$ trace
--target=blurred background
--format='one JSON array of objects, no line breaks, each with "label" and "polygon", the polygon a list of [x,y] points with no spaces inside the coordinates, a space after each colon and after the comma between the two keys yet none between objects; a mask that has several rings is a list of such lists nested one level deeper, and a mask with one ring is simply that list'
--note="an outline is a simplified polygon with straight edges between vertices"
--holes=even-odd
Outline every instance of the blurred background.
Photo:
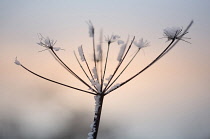
[{"label": "blurred background", "polygon": [[[25,66],[37,73],[51,79],[77,87],[86,89],[82,84],[75,79],[57,63],[48,51],[39,52],[44,49],[36,44],[38,42],[37,33],[47,36],[58,41],[56,46],[61,47],[66,51],[59,51],[58,54],[66,63],[82,77],[85,77],[82,73],[74,57],[73,52],[78,46],[82,44],[88,59],[92,60],[91,53],[92,47],[88,32],[88,28],[86,21],[91,20],[96,30],[97,42],[100,30],[102,30],[104,35],[119,34],[123,40],[126,40],[128,35],[131,37],[136,36],[137,40],[142,37],[150,42],[150,47],[143,49],[139,54],[119,81],[120,83],[140,70],[155,58],[168,44],[165,39],[160,39],[163,34],[163,29],[167,27],[177,26],[185,28],[193,18],[195,22],[189,32],[186,36],[191,38],[191,44],[180,41],[173,50],[149,69],[133,80],[121,88],[108,95],[105,99],[99,132],[99,139],[188,139],[210,139],[210,73],[210,62],[209,64],[210,54],[209,38],[210,32],[210,22],[209,13],[210,1],[206,0],[196,1],[198,0],[155,0],[149,0],[145,1],[139,0],[108,0],[104,1],[94,0],[89,1],[81,0],[74,1],[72,0],[17,0],[0,0],[0,114],[0,139],[79,139],[86,138],[87,134],[90,130],[89,126],[92,122],[94,110],[94,101],[93,96],[54,84],[41,79],[29,73],[20,67],[14,64],[15,56]],[[115,68],[117,55],[120,48],[115,42],[111,47],[111,51],[107,71],[107,76]],[[136,47],[132,47],[132,49],[128,56],[128,60],[135,51]],[[106,46],[104,42],[103,48],[106,50]]]}]

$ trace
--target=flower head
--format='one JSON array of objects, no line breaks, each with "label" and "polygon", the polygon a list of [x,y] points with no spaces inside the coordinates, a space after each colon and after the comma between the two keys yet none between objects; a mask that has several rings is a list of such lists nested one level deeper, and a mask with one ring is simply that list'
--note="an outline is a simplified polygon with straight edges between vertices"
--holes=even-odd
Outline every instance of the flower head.
[{"label": "flower head", "polygon": [[105,37],[105,41],[109,43],[108,44],[112,43],[118,40],[120,37],[119,35],[112,35],[111,37],[107,36],[109,37]]},{"label": "flower head", "polygon": [[148,46],[149,44],[149,42],[147,40],[145,41],[144,42],[142,37],[139,41],[135,41],[134,44],[135,45],[140,49]]},{"label": "flower head", "polygon": [[87,23],[89,27],[89,37],[94,37],[94,27],[91,21],[89,20]]},{"label": "flower head", "polygon": [[39,36],[38,35],[40,42],[37,43],[37,44],[46,48],[46,49],[39,51],[40,52],[50,49],[52,49],[56,51],[63,50],[65,50],[60,48],[61,47],[54,47],[54,45],[55,45],[57,41],[52,40],[51,41],[49,37],[45,37],[47,38],[43,37],[40,33]]},{"label": "flower head", "polygon": [[21,65],[21,63],[17,60],[17,56],[15,59],[15,62],[13,62],[17,65]]},{"label": "flower head", "polygon": [[164,35],[163,33],[164,37],[162,38],[166,38],[169,40],[167,41],[178,39],[178,40],[182,40],[186,42],[188,41],[186,41],[181,38],[190,39],[190,38],[183,37],[184,35],[188,33],[189,32],[186,32],[182,33],[182,29],[179,27],[171,27],[173,28],[168,28],[164,29]]},{"label": "flower head", "polygon": [[50,38],[48,37],[44,38],[46,37],[43,37],[40,33],[39,36],[38,36],[40,41],[41,42],[37,43],[39,45],[49,49],[53,48],[54,44],[55,46],[56,40],[54,43],[54,40],[50,40]]}]

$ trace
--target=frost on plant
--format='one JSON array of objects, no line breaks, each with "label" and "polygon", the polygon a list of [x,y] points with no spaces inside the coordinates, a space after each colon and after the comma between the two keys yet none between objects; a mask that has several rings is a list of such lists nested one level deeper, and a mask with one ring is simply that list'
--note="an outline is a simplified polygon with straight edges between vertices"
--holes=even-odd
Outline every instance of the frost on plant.
[{"label": "frost on plant", "polygon": [[46,48],[46,49],[39,51],[40,52],[50,49],[52,49],[56,51],[63,50],[65,49],[61,49],[60,47],[54,47],[54,45],[55,45],[57,41],[53,41],[55,40],[49,38],[49,37],[44,38],[46,37],[44,37],[40,34],[38,34],[38,39],[39,37],[40,42],[37,43],[37,44]]},{"label": "frost on plant", "polygon": [[[34,75],[43,79],[59,85],[73,89],[76,91],[78,91],[89,94],[94,96],[95,104],[94,119],[90,127],[91,127],[90,131],[88,134],[88,139],[95,139],[97,138],[101,115],[103,103],[105,96],[128,83],[150,67],[168,53],[180,40],[184,41],[190,38],[184,37],[193,23],[192,20],[185,30],[178,27],[167,28],[163,30],[163,34],[167,41],[170,41],[162,52],[153,60],[146,66],[142,69],[135,73],[130,77],[125,80],[119,80],[121,76],[124,72],[129,72],[127,69],[135,58],[139,53],[141,49],[147,47],[150,43],[142,38],[136,40],[134,35],[130,41],[129,38],[126,40],[120,39],[120,35],[105,35],[105,41],[101,31],[99,39],[97,46],[95,40],[95,29],[91,21],[88,21],[89,36],[92,41],[92,48],[88,48],[84,45],[78,46],[78,53],[74,52],[75,58],[82,71],[78,71],[73,70],[75,65],[68,66],[60,57],[57,52],[62,53],[58,50],[64,50],[59,47],[55,47],[56,42],[48,37],[44,37],[39,33],[39,40],[38,45],[44,47],[45,49],[41,51],[49,50],[53,56],[65,70],[69,72],[71,77],[78,81],[86,87],[82,88],[69,85],[50,79],[36,73],[25,66],[18,61],[16,56],[14,64],[21,66],[21,67]],[[116,57],[117,63],[116,65],[109,63],[110,58],[109,53],[114,45],[119,45],[119,52],[112,56],[111,57]],[[86,59],[84,50],[88,49],[93,49],[93,54],[91,59]],[[132,57],[128,57],[129,54],[133,53],[134,50],[134,54]],[[85,78],[80,78],[83,73]],[[138,47],[132,47],[134,43],[134,45]],[[79,54],[79,59],[77,54]],[[109,70],[112,69],[113,71]],[[93,61],[90,60],[93,59]]]},{"label": "frost on plant", "polygon": [[94,29],[93,25],[91,21],[88,21],[87,23],[89,27],[89,37],[94,37]]},{"label": "frost on plant", "polygon": [[121,84],[119,83],[118,83],[114,85],[107,91],[107,94],[112,91],[118,88],[118,86],[119,88]]},{"label": "frost on plant", "polygon": [[114,76],[112,75],[111,75],[105,79],[108,80],[108,81],[112,79],[111,78]]},{"label": "frost on plant", "polygon": [[134,44],[140,49],[148,46],[149,44],[150,43],[146,40],[145,42],[142,37],[139,41],[135,41]]},{"label": "frost on plant", "polygon": [[16,56],[14,64],[15,63],[17,65],[21,65],[21,64],[18,60]]},{"label": "frost on plant", "polygon": [[[96,126],[97,122],[94,120],[92,124],[90,126],[91,130],[88,134],[88,138],[86,139],[94,139],[94,133],[95,135],[97,124]],[[100,109],[101,105],[101,100],[100,102],[101,96],[100,95],[96,95],[95,97],[94,95],[95,103],[95,113],[98,113]],[[97,119],[98,117],[98,115],[96,115],[95,114],[94,119]]]},{"label": "frost on plant", "polygon": [[79,54],[81,59],[81,61],[85,61],[83,50],[81,45],[80,47],[79,45],[78,50]]},{"label": "frost on plant", "polygon": [[111,37],[107,36],[106,38],[105,36],[105,41],[109,43],[108,44],[112,43],[118,40],[120,37],[119,35],[111,35]]},{"label": "frost on plant", "polygon": [[119,40],[118,41],[118,45],[122,44],[121,45],[120,50],[118,55],[117,60],[120,62],[122,59],[126,49],[129,39],[130,38],[128,38],[126,43],[123,42],[125,41]]},{"label": "frost on plant", "polygon": [[169,28],[169,27],[165,29],[164,30],[164,34],[163,35],[164,37],[162,38],[167,38],[168,40],[166,41],[174,40],[172,39],[177,39],[188,42],[189,41],[183,40],[185,39],[189,39],[191,38],[183,37],[183,36],[189,32],[185,31],[186,32],[182,33],[182,29],[179,27],[173,27]]},{"label": "frost on plant", "polygon": [[92,70],[94,79],[97,79],[98,77],[96,68],[95,66]]},{"label": "frost on plant", "polygon": [[122,40],[118,40],[118,45],[123,44],[124,44],[124,41]]}]

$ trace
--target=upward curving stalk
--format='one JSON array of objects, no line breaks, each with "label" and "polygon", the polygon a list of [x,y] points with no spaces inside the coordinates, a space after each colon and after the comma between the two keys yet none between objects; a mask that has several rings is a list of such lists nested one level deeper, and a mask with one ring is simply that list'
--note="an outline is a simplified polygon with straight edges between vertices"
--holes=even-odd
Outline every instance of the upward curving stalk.
[{"label": "upward curving stalk", "polygon": [[95,92],[97,93],[98,92],[94,89],[82,79],[72,70],[65,64],[55,52],[52,48],[51,50],[57,59],[68,69],[70,73],[71,73],[79,80],[89,88]]}]

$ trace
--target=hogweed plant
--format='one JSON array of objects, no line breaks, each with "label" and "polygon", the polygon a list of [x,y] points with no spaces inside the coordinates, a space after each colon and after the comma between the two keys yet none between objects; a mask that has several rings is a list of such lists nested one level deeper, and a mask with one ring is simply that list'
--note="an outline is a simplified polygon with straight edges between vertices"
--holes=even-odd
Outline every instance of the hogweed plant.
[{"label": "hogweed plant", "polygon": [[[87,78],[88,82],[81,78],[78,73],[72,70],[71,66],[67,66],[63,60],[58,56],[57,51],[64,50],[59,47],[55,47],[56,41],[52,40],[48,37],[44,37],[39,33],[39,41],[37,44],[45,48],[41,51],[49,50],[59,63],[73,76],[88,88],[84,89],[72,86],[47,78],[32,71],[25,66],[16,58],[15,63],[23,68],[29,72],[41,78],[54,83],[79,91],[93,95],[95,100],[95,111],[93,123],[91,125],[91,130],[88,134],[88,139],[96,139],[98,133],[104,97],[119,88],[128,83],[155,63],[168,53],[180,40],[190,43],[184,39],[189,39],[191,38],[184,37],[188,32],[189,29],[193,23],[192,20],[185,30],[181,30],[183,29],[178,27],[168,28],[164,29],[163,38],[165,38],[170,42],[166,48],[152,61],[145,67],[135,74],[124,81],[119,83],[115,83],[118,79],[123,73],[131,63],[136,56],[140,51],[142,49],[148,46],[150,43],[142,38],[135,42],[135,35],[129,43],[129,38],[125,41],[121,40],[119,35],[113,35],[105,37],[105,41],[103,41],[103,37],[101,32],[100,38],[100,42],[96,47],[95,42],[95,29],[91,21],[88,21],[87,23],[89,27],[89,36],[92,40],[93,46],[92,45],[93,53],[93,61],[94,63],[92,68],[86,58],[84,50],[82,45],[78,47],[78,51],[80,58],[80,60],[77,55],[75,51],[74,53],[75,57],[81,69]],[[121,46],[118,55],[117,59],[118,63],[114,70],[111,74],[107,74],[107,68],[109,56],[110,48],[113,43],[116,43]],[[133,56],[130,59],[126,66],[120,69],[121,66],[128,54],[130,50],[134,44],[137,48],[137,49]],[[106,42],[107,48],[104,55],[102,43]]]}]

